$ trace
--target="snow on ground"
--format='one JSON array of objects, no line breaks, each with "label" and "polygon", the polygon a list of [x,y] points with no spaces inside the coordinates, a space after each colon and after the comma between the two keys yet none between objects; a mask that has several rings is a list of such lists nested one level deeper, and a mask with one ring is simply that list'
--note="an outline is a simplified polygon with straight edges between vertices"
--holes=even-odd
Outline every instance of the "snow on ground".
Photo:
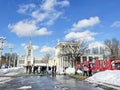
[{"label": "snow on ground", "polygon": [[104,84],[116,86],[119,86],[120,89],[120,70],[105,70],[107,71],[102,71],[97,73],[90,77],[86,79],[86,81],[94,83],[96,83],[101,84],[99,83]]},{"label": "snow on ground", "polygon": [[[86,81],[97,84],[100,84],[105,85],[109,87],[115,88],[120,90],[120,70],[105,70],[107,71],[103,71],[96,73],[92,76],[86,79]],[[75,74],[75,68],[68,67],[65,71],[65,73],[70,74]],[[84,73],[80,70],[76,71],[80,74]]]},{"label": "snow on ground", "polygon": [[64,74],[64,69],[63,68],[59,68],[59,70],[58,68],[56,72],[59,74]]},{"label": "snow on ground", "polygon": [[17,89],[26,90],[32,88],[32,86],[23,86]]},{"label": "snow on ground", "polygon": [[22,71],[24,69],[21,67],[11,67],[13,68],[8,68],[0,69],[0,75],[6,75],[10,73],[15,73],[16,71],[16,74],[21,72],[19,71]]},{"label": "snow on ground", "polygon": [[75,68],[68,67],[65,71],[66,74],[75,74]]},{"label": "snow on ground", "polygon": [[[25,72],[22,70],[25,70],[21,67],[14,67],[10,68],[0,69],[0,76],[4,75],[8,76],[6,75],[14,75]],[[4,83],[10,81],[11,79],[11,77],[0,77],[0,83]]]},{"label": "snow on ground", "polygon": [[[75,74],[75,68],[69,67],[65,70],[66,75],[67,74]],[[80,70],[77,70],[78,75],[79,74],[80,74],[84,73]]]},{"label": "snow on ground", "polygon": [[[103,71],[96,73],[92,76],[86,79],[86,81],[93,83],[104,84],[106,84],[110,86],[111,85],[115,86],[119,86],[118,88],[120,88],[120,75],[120,70],[105,70],[107,71]],[[22,73],[24,73],[24,69],[20,67],[12,67],[14,68],[0,69],[0,75],[12,75]],[[68,67],[65,71],[63,68],[62,68],[57,71],[59,74],[65,74],[63,73],[71,74],[75,74],[75,68]],[[11,78],[9,77],[0,77],[0,83],[4,83],[11,80]],[[81,73],[83,72],[79,70],[76,72]]]},{"label": "snow on ground", "polygon": [[65,69],[63,68],[59,68],[57,71],[58,74],[75,74],[75,68],[69,67]]}]

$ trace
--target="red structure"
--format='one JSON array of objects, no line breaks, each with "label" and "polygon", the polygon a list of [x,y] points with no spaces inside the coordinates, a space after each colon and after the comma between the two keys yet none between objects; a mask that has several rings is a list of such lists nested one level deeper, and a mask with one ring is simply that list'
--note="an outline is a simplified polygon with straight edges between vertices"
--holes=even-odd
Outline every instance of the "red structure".
[{"label": "red structure", "polygon": [[96,62],[92,63],[89,61],[85,61],[81,64],[83,65],[81,66],[82,65],[77,62],[76,63],[76,67],[79,68],[80,68],[84,65],[89,66],[87,65],[92,64],[92,70],[100,71],[109,70],[120,70],[120,58],[117,58],[113,59],[108,59],[100,60],[96,60],[94,61]]}]

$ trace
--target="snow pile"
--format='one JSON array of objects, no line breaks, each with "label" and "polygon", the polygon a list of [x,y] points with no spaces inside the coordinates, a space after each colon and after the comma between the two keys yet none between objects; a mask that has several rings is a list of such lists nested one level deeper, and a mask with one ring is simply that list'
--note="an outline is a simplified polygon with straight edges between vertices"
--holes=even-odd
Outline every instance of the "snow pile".
[{"label": "snow pile", "polygon": [[65,71],[66,74],[75,74],[75,68],[68,67]]},{"label": "snow pile", "polygon": [[97,83],[110,84],[120,86],[120,70],[107,70],[105,71],[99,72],[88,78],[86,80],[93,83]]},{"label": "snow pile", "polygon": [[30,89],[33,87],[31,86],[23,86],[17,89],[25,90]]},{"label": "snow pile", "polygon": [[64,74],[64,69],[63,68],[59,68],[58,70],[57,68],[57,73],[60,74]]},{"label": "snow pile", "polygon": [[[10,68],[0,69],[0,76],[4,75],[8,76],[6,75],[15,75],[20,73],[24,73],[23,72],[24,69],[20,67],[12,67],[14,68]],[[0,77],[0,83],[4,83],[10,81],[11,79],[11,77]]]},{"label": "snow pile", "polygon": [[10,68],[0,69],[0,75],[9,75],[13,73],[13,76],[16,72],[16,74],[21,73],[22,73],[23,69],[22,67],[12,67],[14,68]]},{"label": "snow pile", "polygon": [[[69,67],[64,70],[63,68],[61,68],[58,70],[57,71],[58,74],[75,74],[75,68]],[[84,73],[80,70],[77,70],[78,75],[79,74],[80,74]]]},{"label": "snow pile", "polygon": [[79,74],[83,74],[83,71],[79,70],[77,70],[78,75]]}]

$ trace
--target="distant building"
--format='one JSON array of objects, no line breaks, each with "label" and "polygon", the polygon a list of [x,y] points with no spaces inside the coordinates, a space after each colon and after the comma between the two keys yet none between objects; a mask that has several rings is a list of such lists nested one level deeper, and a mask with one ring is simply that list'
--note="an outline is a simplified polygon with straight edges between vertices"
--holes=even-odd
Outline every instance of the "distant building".
[{"label": "distant building", "polygon": [[8,65],[6,66],[13,67],[13,66],[16,67],[17,65],[18,57],[17,53],[5,53],[4,55],[6,64]]},{"label": "distant building", "polygon": [[34,48],[33,50],[32,41],[30,38],[29,44],[27,46],[26,50],[26,54],[23,56],[19,57],[19,59],[17,63],[17,66],[35,66],[33,65],[43,66],[47,64],[43,63],[42,64],[42,59],[40,58],[35,57],[33,54]]},{"label": "distant building", "polygon": [[[29,44],[27,46],[26,50],[26,54],[24,56],[20,56],[17,63],[17,66],[27,66],[31,65],[30,66],[34,65],[43,66],[57,66],[57,69],[68,67],[74,66],[74,63],[71,57],[70,52],[72,51],[70,51],[71,49],[70,48],[74,49],[72,50],[77,49],[81,48],[80,47],[78,43],[74,42],[63,42],[59,41],[56,46],[55,49],[55,57],[53,58],[48,59],[50,60],[46,60],[46,58],[38,58],[33,55],[34,48],[33,50],[33,48],[31,39],[30,38]],[[89,61],[94,63],[94,62],[96,59],[103,60],[103,51],[102,47],[95,47],[93,48],[88,48],[85,52],[79,59],[80,62],[81,60],[81,63],[85,61]]]}]

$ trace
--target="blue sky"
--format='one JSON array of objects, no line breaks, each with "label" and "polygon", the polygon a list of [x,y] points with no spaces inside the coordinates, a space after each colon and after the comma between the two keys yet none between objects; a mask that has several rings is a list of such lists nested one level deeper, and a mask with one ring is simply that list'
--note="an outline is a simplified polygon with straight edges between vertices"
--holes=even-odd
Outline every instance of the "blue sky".
[{"label": "blue sky", "polygon": [[[13,47],[13,52],[16,52],[21,55],[25,54],[24,48],[25,48],[29,41],[30,37],[32,37],[32,42],[34,46],[35,52],[34,54],[37,56],[41,56],[42,54],[47,52],[50,51],[54,51],[54,47],[56,46],[58,40],[63,41],[67,41],[75,39],[83,39],[93,43],[97,42],[101,43],[105,41],[103,40],[115,38],[119,40],[120,40],[119,33],[120,35],[120,0],[0,0],[0,36],[5,36],[6,38],[6,45],[10,45]],[[5,46],[3,52],[6,53],[4,52],[9,52],[9,49]]]}]

